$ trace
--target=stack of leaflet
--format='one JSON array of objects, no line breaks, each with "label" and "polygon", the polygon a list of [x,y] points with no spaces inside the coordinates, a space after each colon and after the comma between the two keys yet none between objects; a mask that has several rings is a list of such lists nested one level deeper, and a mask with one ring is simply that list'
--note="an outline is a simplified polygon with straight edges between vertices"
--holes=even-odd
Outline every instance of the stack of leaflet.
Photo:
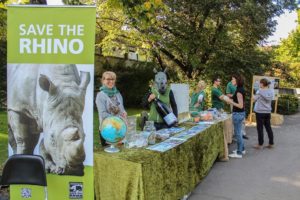
[{"label": "stack of leaflet", "polygon": [[200,133],[204,130],[210,126],[208,125],[198,125],[193,127],[188,130],[184,131],[180,133],[175,136],[171,137],[174,138],[182,139],[186,140]]},{"label": "stack of leaflet", "polygon": [[185,130],[185,127],[170,127],[172,128],[167,128],[156,131],[156,134],[161,134],[159,133],[163,134],[167,134],[166,133],[170,135],[173,135],[182,131]]},{"label": "stack of leaflet", "polygon": [[163,140],[167,139],[172,136],[186,129],[184,128],[186,127],[170,127],[172,128],[168,128],[162,129],[158,131],[156,131],[156,137],[159,139]]},{"label": "stack of leaflet", "polygon": [[[190,138],[200,133],[211,125],[207,124],[202,124],[193,127],[178,134],[162,142],[149,147],[147,149],[155,151],[164,152],[173,148],[183,143],[189,139]],[[164,134],[168,134],[169,129],[163,129],[157,132]],[[177,131],[177,133],[183,130],[184,130],[184,128],[178,129],[179,128],[174,129],[173,127],[173,131]]]},{"label": "stack of leaflet", "polygon": [[201,121],[196,124],[200,125],[212,125],[216,123],[215,121]]},{"label": "stack of leaflet", "polygon": [[162,142],[149,147],[147,149],[155,151],[164,152],[173,148],[185,142],[185,140],[173,138],[170,138]]}]

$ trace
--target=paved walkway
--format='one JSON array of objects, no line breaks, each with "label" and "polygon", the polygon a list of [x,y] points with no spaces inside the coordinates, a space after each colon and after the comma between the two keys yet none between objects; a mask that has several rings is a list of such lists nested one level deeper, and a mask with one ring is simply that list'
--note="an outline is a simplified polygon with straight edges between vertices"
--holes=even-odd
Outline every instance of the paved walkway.
[{"label": "paved walkway", "polygon": [[[246,131],[250,139],[246,141],[246,148],[247,154],[241,159],[230,159],[229,162],[216,162],[208,175],[197,187],[192,193],[188,200],[300,200],[300,113],[292,116],[286,116],[284,124],[278,127],[273,127],[275,142],[275,149],[270,149],[256,150],[251,147],[257,143],[257,136],[256,127],[247,127]],[[235,148],[237,144],[230,145],[231,150]],[[266,131],[265,134],[265,144],[268,142]]]}]

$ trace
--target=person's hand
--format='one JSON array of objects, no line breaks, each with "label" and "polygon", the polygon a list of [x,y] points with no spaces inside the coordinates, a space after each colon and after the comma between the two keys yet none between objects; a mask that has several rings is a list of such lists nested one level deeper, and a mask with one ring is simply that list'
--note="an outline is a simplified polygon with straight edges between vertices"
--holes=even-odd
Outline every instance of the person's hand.
[{"label": "person's hand", "polygon": [[227,95],[230,99],[231,98],[234,96],[232,94],[226,94],[226,97]]},{"label": "person's hand", "polygon": [[154,99],[156,98],[155,94],[151,93],[153,94],[150,94],[149,98],[148,96],[148,102],[150,102]]},{"label": "person's hand", "polygon": [[230,99],[225,102],[228,104],[234,105],[232,104],[234,103],[232,99]]},{"label": "person's hand", "polygon": [[233,100],[228,97],[229,96],[224,96],[223,99],[227,104],[233,104]]},{"label": "person's hand", "polygon": [[194,108],[195,106],[196,108],[200,106],[201,105],[197,102],[198,103],[194,104]]},{"label": "person's hand", "polygon": [[128,118],[127,117],[127,114],[128,113],[124,112],[123,113],[122,112],[120,116],[124,119]]},{"label": "person's hand", "polygon": [[228,96],[224,95],[223,98],[224,101],[226,102],[230,101],[230,98]]}]

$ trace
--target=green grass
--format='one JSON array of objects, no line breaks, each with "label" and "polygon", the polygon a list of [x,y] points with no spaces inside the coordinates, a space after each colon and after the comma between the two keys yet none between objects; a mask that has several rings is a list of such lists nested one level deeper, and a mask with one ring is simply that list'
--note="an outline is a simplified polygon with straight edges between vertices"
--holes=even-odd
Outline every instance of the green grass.
[{"label": "green grass", "polygon": [[[3,165],[8,156],[8,152],[7,148],[8,142],[8,137],[7,118],[7,112],[5,111],[0,111],[0,171],[2,171]],[[99,146],[99,124],[98,113],[96,112],[94,112],[94,124],[93,128],[94,138],[94,146],[97,147]],[[132,108],[128,108],[130,109],[126,109],[128,116],[134,115],[138,115],[141,113],[142,109]]]}]

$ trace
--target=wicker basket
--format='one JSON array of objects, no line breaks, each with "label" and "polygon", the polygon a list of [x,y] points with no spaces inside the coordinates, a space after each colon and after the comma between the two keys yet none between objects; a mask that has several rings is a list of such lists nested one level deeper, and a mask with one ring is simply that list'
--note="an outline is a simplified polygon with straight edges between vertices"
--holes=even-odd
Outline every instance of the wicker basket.
[{"label": "wicker basket", "polygon": [[284,119],[283,115],[278,114],[274,113],[272,113],[271,116],[271,125],[282,125],[284,121]]}]

